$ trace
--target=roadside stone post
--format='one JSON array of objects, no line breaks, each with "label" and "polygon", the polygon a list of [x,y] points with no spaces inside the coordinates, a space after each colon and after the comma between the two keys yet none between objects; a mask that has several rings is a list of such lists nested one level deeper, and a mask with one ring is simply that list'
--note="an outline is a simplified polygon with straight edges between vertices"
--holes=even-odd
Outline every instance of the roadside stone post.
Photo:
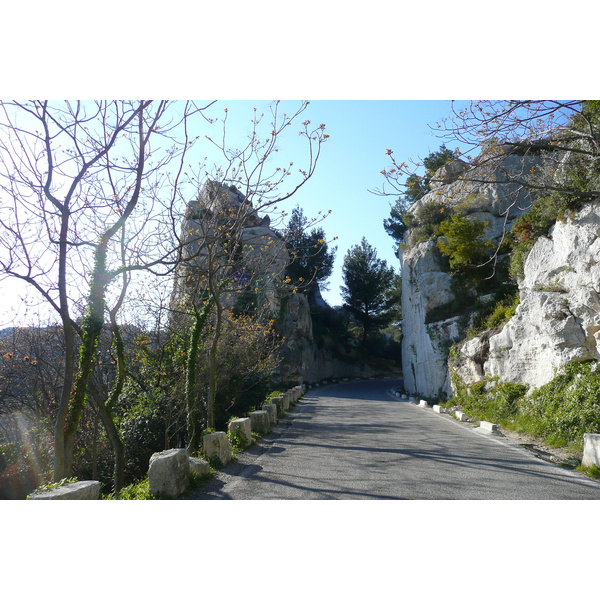
[{"label": "roadside stone post", "polygon": [[198,459],[190,456],[189,460],[190,474],[195,476],[200,477],[210,474],[210,466],[208,462],[204,460]]},{"label": "roadside stone post", "polygon": [[270,430],[270,422],[268,412],[265,410],[258,410],[254,411],[250,414],[251,426],[253,431],[264,434],[268,433]]},{"label": "roadside stone post", "polygon": [[243,440],[245,445],[250,445],[252,440],[251,431],[251,422],[250,418],[245,417],[236,419],[230,422],[228,426],[228,430],[230,437],[236,435]]},{"label": "roadside stone post", "polygon": [[32,494],[26,500],[99,500],[100,482],[96,481],[78,481],[59,486],[60,487],[45,491]]},{"label": "roadside stone post", "polygon": [[186,449],[171,449],[161,452],[155,453],[150,457],[148,475],[150,492],[154,495],[162,495],[174,498],[185,492],[189,484],[190,474],[189,455]]},{"label": "roadside stone post", "polygon": [[271,425],[275,425],[278,421],[277,412],[277,408],[276,404],[272,403],[268,403],[263,405],[263,410],[265,410],[268,414]]},{"label": "roadside stone post", "polygon": [[271,399],[271,402],[276,405],[277,409],[277,413],[278,415],[282,415],[285,411],[284,406],[283,396],[280,395],[275,397]]},{"label": "roadside stone post", "polygon": [[231,445],[228,437],[225,432],[213,432],[215,433],[206,434],[203,439],[203,446],[204,454],[209,461],[216,460],[223,466],[227,464],[231,461]]},{"label": "roadside stone post", "polygon": [[582,466],[588,467],[592,466],[596,466],[600,467],[600,434],[596,434],[584,433],[584,447],[582,461]]}]

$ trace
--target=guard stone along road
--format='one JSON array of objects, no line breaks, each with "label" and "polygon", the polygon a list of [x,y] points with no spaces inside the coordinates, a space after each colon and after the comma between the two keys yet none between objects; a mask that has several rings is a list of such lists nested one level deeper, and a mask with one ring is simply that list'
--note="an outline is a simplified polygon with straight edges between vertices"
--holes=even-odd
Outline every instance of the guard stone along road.
[{"label": "guard stone along road", "polygon": [[202,487],[190,495],[188,499],[237,499],[248,500],[271,499],[407,499],[414,500],[600,499],[600,483],[577,472],[548,463],[534,456],[507,438],[489,436],[476,432],[471,426],[393,397],[388,391],[399,382],[389,380],[346,382],[308,391],[294,411],[291,418],[256,446],[241,454],[239,461],[232,463]]}]

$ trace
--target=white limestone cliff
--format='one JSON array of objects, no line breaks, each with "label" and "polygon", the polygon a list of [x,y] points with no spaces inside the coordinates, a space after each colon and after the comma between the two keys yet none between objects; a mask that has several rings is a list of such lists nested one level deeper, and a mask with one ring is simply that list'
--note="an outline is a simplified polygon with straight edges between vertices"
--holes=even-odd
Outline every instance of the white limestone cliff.
[{"label": "white limestone cliff", "polygon": [[[464,319],[452,317],[439,321],[432,321],[432,311],[452,301],[454,297],[451,287],[451,276],[434,241],[417,243],[409,229],[399,254],[402,274],[402,293],[403,329],[402,358],[405,389],[409,392],[431,397],[451,394],[451,383],[447,362],[450,346],[462,338],[466,324]],[[425,203],[436,202],[454,208],[459,207],[462,214],[469,218],[482,220],[488,223],[485,236],[499,243],[505,232],[510,230],[516,219],[528,209],[531,203],[530,193],[517,183],[512,181],[513,177],[531,169],[537,159],[533,157],[510,155],[500,161],[487,161],[484,154],[472,167],[461,161],[453,161],[436,172],[431,185],[431,191],[413,205],[410,210],[414,215]]]},{"label": "white limestone cliff", "polygon": [[539,238],[533,247],[525,263],[524,278],[519,287],[520,304],[511,320],[499,331],[489,332],[466,343],[461,347],[456,369],[466,383],[472,383],[486,376],[498,377],[501,382],[516,382],[538,387],[550,381],[555,375],[557,369],[571,361],[600,360],[600,202],[592,202],[585,205],[564,221],[558,221],[546,236]]}]

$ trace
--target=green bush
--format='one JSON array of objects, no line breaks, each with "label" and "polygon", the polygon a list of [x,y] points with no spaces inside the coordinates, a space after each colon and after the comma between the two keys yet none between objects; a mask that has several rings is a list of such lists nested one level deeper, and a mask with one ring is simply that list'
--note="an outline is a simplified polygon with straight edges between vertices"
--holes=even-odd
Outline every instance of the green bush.
[{"label": "green bush", "polygon": [[490,240],[483,237],[488,226],[488,222],[475,219],[470,219],[459,214],[452,214],[449,219],[443,221],[436,230],[437,235],[445,237],[438,241],[437,246],[442,254],[448,256],[451,269],[455,271],[476,268],[486,261],[494,247],[494,243]]},{"label": "green bush", "polygon": [[477,317],[475,319],[471,333],[470,331],[471,336],[478,334],[484,331],[503,326],[513,317],[520,302],[518,290],[511,294],[505,297],[496,303],[480,309]]},{"label": "green bush", "polygon": [[533,392],[530,397],[522,401],[517,422],[519,429],[546,437],[549,443],[559,446],[573,443],[582,446],[584,433],[600,433],[600,370],[596,362],[579,363],[574,362],[566,365],[552,381]]},{"label": "green bush", "polygon": [[458,377],[454,375],[453,380],[457,391],[451,402],[459,405],[475,419],[490,421],[506,425],[510,424],[517,414],[520,400],[527,392],[527,386],[522,384],[508,383],[496,383],[492,380],[486,379],[468,386],[461,382]]},{"label": "green bush", "polygon": [[551,227],[556,223],[557,219],[563,218],[573,201],[558,193],[554,193],[536,198],[530,210],[519,218],[515,223],[511,231],[513,245],[510,262],[510,275],[514,281],[521,281],[524,276],[524,264],[531,249],[539,237],[547,235]]},{"label": "green bush", "polygon": [[411,244],[416,244],[436,237],[440,224],[444,223],[452,213],[452,208],[443,202],[425,202],[417,207],[413,214],[409,213],[406,214],[404,220],[408,228],[412,229]]}]

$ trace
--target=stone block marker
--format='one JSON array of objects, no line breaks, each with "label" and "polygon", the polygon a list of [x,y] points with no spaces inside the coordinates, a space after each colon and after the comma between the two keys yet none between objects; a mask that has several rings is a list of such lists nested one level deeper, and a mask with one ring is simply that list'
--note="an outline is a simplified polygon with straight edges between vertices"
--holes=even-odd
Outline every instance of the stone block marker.
[{"label": "stone block marker", "polygon": [[268,403],[263,405],[263,410],[264,410],[268,413],[269,417],[270,424],[273,425],[277,423],[278,422],[277,413],[277,408],[276,404],[272,403]]},{"label": "stone block marker", "polygon": [[228,437],[225,432],[213,432],[215,433],[206,434],[203,439],[203,446],[204,454],[208,460],[218,460],[223,465],[228,464],[231,460],[231,445]]},{"label": "stone block marker", "polygon": [[56,488],[30,495],[26,500],[98,500],[100,491],[100,482],[96,481],[80,481],[66,484]]},{"label": "stone block marker", "polygon": [[479,430],[483,433],[490,434],[497,434],[499,433],[497,424],[485,421],[480,421],[480,425],[478,429]]},{"label": "stone block marker", "polygon": [[428,402],[425,400],[420,400],[419,402],[419,406],[424,408],[428,408],[429,406]]},{"label": "stone block marker", "polygon": [[462,422],[463,421],[467,421],[468,418],[466,414],[461,411],[454,411],[454,414],[457,419]]},{"label": "stone block marker", "polygon": [[268,412],[265,410],[257,410],[250,413],[251,426],[252,430],[262,434],[270,432],[270,422]]},{"label": "stone block marker", "polygon": [[594,434],[584,433],[584,445],[582,461],[582,466],[590,467],[594,465],[600,467],[600,434]]},{"label": "stone block marker", "polygon": [[285,412],[283,396],[280,396],[282,395],[271,398],[271,403],[275,404],[277,408],[277,414],[282,416],[283,412]]},{"label": "stone block marker", "polygon": [[437,413],[442,414],[447,412],[445,408],[438,404],[434,405],[433,406],[433,411]]},{"label": "stone block marker", "polygon": [[150,492],[154,495],[162,495],[174,498],[178,496],[187,490],[189,484],[190,472],[189,455],[186,449],[171,449],[156,453],[150,457],[148,475]]},{"label": "stone block marker", "polygon": [[285,399],[286,397],[288,404],[288,406],[293,406],[295,403],[295,399],[293,390],[289,390],[283,393]]},{"label": "stone block marker", "polygon": [[242,439],[246,445],[250,445],[252,440],[251,433],[251,422],[250,418],[244,417],[246,418],[239,418],[231,421],[228,426],[228,432],[230,436],[236,435]]},{"label": "stone block marker", "polygon": [[204,460],[198,459],[190,456],[189,460],[190,474],[195,476],[200,477],[210,474],[210,466],[208,462]]}]

